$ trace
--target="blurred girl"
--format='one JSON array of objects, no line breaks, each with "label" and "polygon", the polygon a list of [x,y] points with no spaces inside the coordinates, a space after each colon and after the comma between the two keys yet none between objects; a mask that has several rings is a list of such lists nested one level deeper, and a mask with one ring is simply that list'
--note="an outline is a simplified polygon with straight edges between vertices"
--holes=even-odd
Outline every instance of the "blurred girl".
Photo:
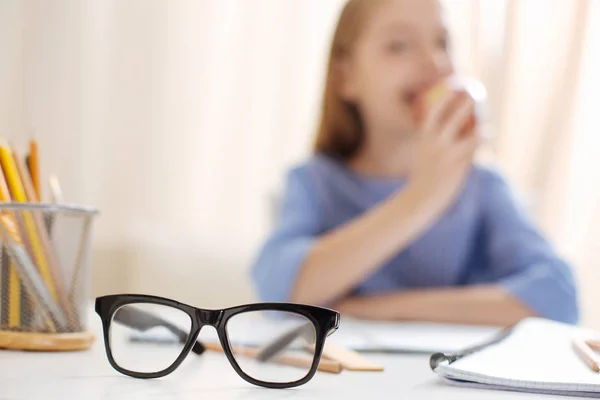
[{"label": "blurred girl", "polygon": [[536,229],[515,200],[504,179],[497,172],[472,164],[479,140],[478,129],[468,125],[473,113],[473,100],[464,93],[450,90],[423,111],[418,121],[413,117],[421,92],[454,73],[449,52],[449,39],[438,0],[350,0],[344,8],[333,40],[320,125],[312,158],[290,171],[277,226],[262,249],[251,271],[262,300],[308,303],[329,306],[356,317],[386,320],[416,320],[484,324],[511,324],[527,316],[541,316],[574,324],[578,318],[576,291],[571,270]]}]

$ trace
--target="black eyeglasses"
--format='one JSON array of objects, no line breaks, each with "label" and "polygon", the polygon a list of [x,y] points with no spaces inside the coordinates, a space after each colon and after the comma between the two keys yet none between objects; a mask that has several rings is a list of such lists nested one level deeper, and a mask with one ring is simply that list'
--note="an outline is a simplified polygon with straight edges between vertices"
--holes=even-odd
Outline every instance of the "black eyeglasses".
[{"label": "black eyeglasses", "polygon": [[126,375],[138,378],[158,378],[168,375],[176,369],[191,351],[199,355],[207,349],[198,339],[202,327],[208,325],[216,329],[221,348],[235,371],[249,383],[270,388],[288,388],[302,385],[309,381],[317,371],[326,338],[338,328],[340,315],[335,311],[313,306],[282,303],[259,303],[218,310],[199,309],[173,300],[152,296],[127,294],[100,297],[96,299],[95,309],[102,321],[105,346],[108,359],[113,368]]}]

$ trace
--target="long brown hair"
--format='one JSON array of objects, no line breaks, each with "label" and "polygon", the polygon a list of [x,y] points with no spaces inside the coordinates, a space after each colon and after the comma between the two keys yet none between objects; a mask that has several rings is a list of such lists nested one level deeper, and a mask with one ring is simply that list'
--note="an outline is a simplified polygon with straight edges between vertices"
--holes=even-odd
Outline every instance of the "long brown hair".
[{"label": "long brown hair", "polygon": [[339,92],[340,79],[339,75],[340,71],[339,65],[341,61],[350,56],[373,6],[381,2],[377,0],[349,0],[344,7],[339,19],[334,35],[330,53],[323,100],[321,118],[314,146],[314,152],[328,155],[338,159],[347,160],[356,154],[365,139],[361,120],[357,107],[341,98]]}]

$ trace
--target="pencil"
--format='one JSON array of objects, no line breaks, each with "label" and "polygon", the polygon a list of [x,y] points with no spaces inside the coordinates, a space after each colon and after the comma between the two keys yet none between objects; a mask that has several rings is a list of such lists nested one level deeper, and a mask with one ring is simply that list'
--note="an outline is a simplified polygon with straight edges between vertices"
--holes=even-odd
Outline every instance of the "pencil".
[{"label": "pencil", "polygon": [[573,342],[573,347],[576,353],[587,366],[593,371],[599,374],[600,370],[600,361],[595,354],[586,341],[579,339],[575,339]]},{"label": "pencil", "polygon": [[[40,171],[39,160],[39,150],[37,141],[33,138],[30,142],[29,151],[29,155],[27,159],[28,168],[31,178],[32,183],[35,191],[35,200],[40,202],[42,198],[41,187]],[[29,199],[33,201],[34,199]]]},{"label": "pencil", "polygon": [[82,230],[81,237],[79,241],[78,253],[75,261],[73,274],[71,278],[71,282],[68,288],[68,301],[73,307],[75,316],[74,317],[76,321],[80,321],[80,314],[79,310],[83,309],[86,305],[85,300],[83,304],[80,303],[81,299],[78,296],[77,286],[81,275],[82,270],[86,261],[87,250],[91,236],[92,216],[86,216],[82,226]]},{"label": "pencil", "polygon": [[[21,324],[21,289],[18,272],[12,262],[8,262],[8,268],[7,281],[6,285],[8,292],[8,301],[9,303],[7,308],[8,318],[8,324],[9,328],[18,328]],[[5,177],[5,172],[2,168],[0,175],[0,202],[10,202],[11,200],[10,192]]]},{"label": "pencil", "polygon": [[[32,256],[49,291],[54,301],[58,301],[56,289],[47,261],[43,253],[43,247],[35,228],[35,222],[30,213],[22,212],[26,232],[32,248]],[[6,145],[0,145],[0,159],[12,197],[13,201],[22,203],[27,202],[27,199],[24,188],[19,176],[16,164],[11,151]]]},{"label": "pencil", "polygon": [[49,179],[49,183],[51,192],[51,199],[53,203],[62,203],[63,201],[63,196],[61,188],[60,183],[57,176],[53,175],[51,175]]},{"label": "pencil", "polygon": [[[308,369],[312,366],[313,361],[313,357],[298,355],[287,355],[283,354],[273,359],[274,363]],[[341,373],[343,368],[340,362],[331,360],[321,359],[318,368],[319,371],[337,374]],[[232,346],[231,348],[236,356],[243,356],[257,360],[261,349],[241,346]],[[222,346],[217,343],[202,343],[209,351],[223,352]]]},{"label": "pencil", "polygon": [[0,270],[0,326],[5,327],[9,327],[9,306],[10,308],[9,294],[10,294],[8,285],[9,279],[9,267],[10,259],[4,244],[0,248],[1,254],[0,261],[1,265]]},{"label": "pencil", "polygon": [[[77,331],[79,327],[77,320],[74,316],[72,308],[67,297],[64,280],[61,274],[56,256],[43,220],[39,213],[35,212],[30,214],[35,222],[36,233],[39,237],[52,279],[56,288],[57,300],[66,314],[68,321],[74,324],[73,329]],[[32,182],[27,173],[25,165],[17,153],[13,149],[13,158],[22,182],[25,195],[29,201],[36,196]]]},{"label": "pencil", "polygon": [[0,212],[0,236],[2,236],[7,250],[12,258],[17,264],[21,270],[21,274],[22,281],[28,286],[28,291],[35,300],[37,305],[44,314],[44,319],[48,327],[51,332],[56,332],[56,327],[51,317],[64,326],[66,323],[62,312],[55,302],[38,272],[37,268],[30,259],[22,244],[22,239],[14,219],[10,213],[6,212]]},{"label": "pencil", "polygon": [[594,350],[599,351],[600,351],[600,339],[596,339],[598,340],[591,340],[587,341],[588,346]]}]

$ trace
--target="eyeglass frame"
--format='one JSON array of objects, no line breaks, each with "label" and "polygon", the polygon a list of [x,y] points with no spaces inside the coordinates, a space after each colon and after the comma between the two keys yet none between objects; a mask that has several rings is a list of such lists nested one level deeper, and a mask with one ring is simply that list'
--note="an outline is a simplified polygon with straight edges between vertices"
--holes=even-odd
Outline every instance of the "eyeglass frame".
[{"label": "eyeglass frame", "polygon": [[[139,294],[115,294],[95,298],[95,310],[102,322],[105,349],[109,362],[113,368],[122,374],[136,378],[145,379],[161,378],[170,374],[178,368],[191,351],[200,356],[206,349],[198,339],[201,329],[206,326],[211,326],[216,329],[220,343],[229,362],[239,376],[249,383],[258,386],[275,389],[282,389],[295,387],[303,385],[313,378],[320,362],[326,338],[339,328],[340,314],[336,311],[321,307],[291,303],[281,303],[271,302],[247,304],[223,309],[203,309],[188,305],[171,299],[155,296]],[[237,362],[229,341],[226,327],[229,320],[233,317],[240,314],[258,311],[276,311],[293,313],[304,317],[312,323],[315,329],[315,341],[313,362],[307,374],[301,379],[291,382],[269,382],[256,379],[244,372]],[[180,355],[170,366],[160,371],[149,373],[129,370],[122,367],[114,360],[110,346],[110,328],[114,315],[121,307],[140,303],[160,305],[177,309],[185,313],[190,317],[191,323],[190,331]],[[157,320],[168,323],[157,318]]]}]

